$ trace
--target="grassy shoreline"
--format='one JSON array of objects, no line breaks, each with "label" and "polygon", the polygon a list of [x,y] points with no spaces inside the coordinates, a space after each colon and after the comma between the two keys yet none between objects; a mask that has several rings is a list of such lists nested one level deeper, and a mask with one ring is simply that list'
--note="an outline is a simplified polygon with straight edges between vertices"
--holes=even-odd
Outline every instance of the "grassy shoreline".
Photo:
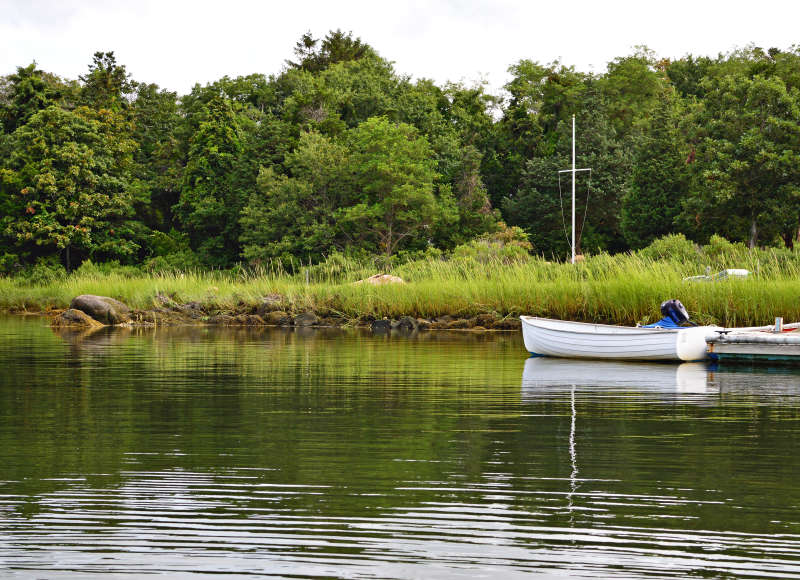
[{"label": "grassy shoreline", "polygon": [[507,318],[527,314],[573,320],[630,325],[658,320],[660,302],[674,297],[682,300],[697,323],[737,326],[769,324],[779,315],[788,321],[800,320],[800,269],[779,263],[735,264],[755,272],[749,278],[710,282],[688,282],[683,278],[699,273],[696,265],[629,254],[617,256],[599,255],[575,265],[533,259],[508,265],[498,261],[460,260],[424,260],[405,264],[392,272],[407,281],[403,284],[373,285],[352,283],[373,273],[362,266],[312,268],[294,275],[265,272],[195,272],[160,274],[82,269],[64,277],[34,283],[24,278],[0,278],[0,310],[8,312],[43,311],[66,308],[74,295],[95,294],[113,297],[136,309],[145,310],[159,306],[157,295],[166,296],[178,303],[198,302],[208,312],[248,313],[256,310],[270,296],[270,308],[296,314],[310,310],[324,316],[335,316],[354,321],[368,317],[398,319],[404,316],[432,319],[446,315],[464,319],[485,313]]}]

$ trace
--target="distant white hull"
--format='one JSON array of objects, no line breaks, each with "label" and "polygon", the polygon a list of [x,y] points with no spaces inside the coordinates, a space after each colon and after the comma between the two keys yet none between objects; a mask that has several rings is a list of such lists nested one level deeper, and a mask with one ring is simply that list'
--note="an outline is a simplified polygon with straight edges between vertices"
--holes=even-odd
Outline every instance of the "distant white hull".
[{"label": "distant white hull", "polygon": [[628,327],[565,321],[526,316],[521,316],[523,337],[526,349],[532,354],[568,358],[654,361],[665,360],[697,361],[707,358],[706,335],[718,327],[695,327],[675,329]]}]

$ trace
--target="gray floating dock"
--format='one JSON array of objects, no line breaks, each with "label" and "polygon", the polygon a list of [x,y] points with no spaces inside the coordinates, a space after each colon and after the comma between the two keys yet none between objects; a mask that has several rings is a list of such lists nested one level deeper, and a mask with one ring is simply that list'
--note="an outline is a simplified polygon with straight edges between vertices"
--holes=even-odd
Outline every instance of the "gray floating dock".
[{"label": "gray floating dock", "polygon": [[800,364],[800,333],[796,332],[775,333],[769,332],[721,332],[712,334],[706,337],[709,357],[718,361],[769,362],[781,362],[787,364]]}]

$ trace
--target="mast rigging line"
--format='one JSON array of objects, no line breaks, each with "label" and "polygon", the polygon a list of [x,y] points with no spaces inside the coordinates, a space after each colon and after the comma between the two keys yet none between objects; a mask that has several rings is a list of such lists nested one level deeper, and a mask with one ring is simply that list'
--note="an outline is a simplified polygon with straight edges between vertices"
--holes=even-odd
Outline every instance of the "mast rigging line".
[{"label": "mast rigging line", "polygon": [[[577,169],[576,171],[588,171],[589,173],[584,210],[584,214],[580,224],[578,231],[576,244],[579,245],[582,239],[582,233],[586,222],[586,218],[588,214],[588,203],[590,195],[591,185],[591,168],[586,169]],[[566,240],[569,247],[571,244],[566,223],[566,218],[564,213],[562,192],[561,185],[561,173],[569,173],[573,170],[564,170],[558,172],[558,180],[559,196],[563,228]]]}]

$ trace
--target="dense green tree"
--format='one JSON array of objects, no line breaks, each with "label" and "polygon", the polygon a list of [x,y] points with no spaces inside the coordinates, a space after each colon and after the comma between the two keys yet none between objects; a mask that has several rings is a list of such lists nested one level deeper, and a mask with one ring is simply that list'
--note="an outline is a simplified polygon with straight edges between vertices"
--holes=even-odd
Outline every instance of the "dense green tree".
[{"label": "dense green tree", "polygon": [[681,205],[689,189],[689,177],[688,164],[691,153],[679,130],[681,110],[675,94],[665,91],[662,95],[644,134],[636,140],[635,154],[629,187],[622,200],[621,215],[621,228],[630,247],[635,249],[647,246],[654,240],[676,231],[675,221],[681,210]]},{"label": "dense green tree", "polygon": [[444,93],[448,101],[447,117],[458,132],[464,143],[478,147],[484,147],[490,137],[494,124],[493,113],[499,109],[501,101],[498,97],[488,94],[484,84],[476,84],[469,86],[459,83],[448,83],[444,88]]},{"label": "dense green tree", "polygon": [[126,136],[131,132],[123,118],[108,110],[97,112],[84,107],[71,111],[51,106],[33,115],[28,123],[17,129],[11,136],[12,153],[2,169],[0,187],[8,202],[10,212],[3,217],[3,231],[21,252],[32,257],[60,254],[68,269],[82,258],[124,258],[136,252],[137,244],[132,240],[130,173],[135,143]]},{"label": "dense green tree", "polygon": [[203,86],[196,84],[189,93],[180,98],[180,109],[189,122],[188,126],[191,132],[198,126],[190,121],[215,99],[222,99],[228,101],[233,111],[256,120],[260,118],[260,114],[278,113],[280,104],[279,87],[274,78],[269,78],[262,74],[253,74],[232,78],[225,76],[218,80]]},{"label": "dense green tree", "polygon": [[173,226],[172,208],[178,202],[183,178],[182,150],[178,130],[182,121],[178,110],[177,93],[163,90],[153,84],[138,84],[136,91],[136,97],[131,106],[130,112],[133,123],[132,137],[138,145],[134,153],[134,173],[137,190],[137,218],[148,227],[165,233]]},{"label": "dense green tree", "polygon": [[708,80],[706,96],[692,120],[698,142],[694,194],[685,200],[686,218],[694,220],[705,232],[718,233],[732,240],[748,239],[751,248],[761,240],[769,243],[789,228],[796,233],[800,208],[800,92],[796,89],[788,90],[780,78],[738,75]]},{"label": "dense green tree", "polygon": [[181,96],[153,85],[134,83],[112,52],[97,52],[81,82],[64,80],[29,65],[0,79],[0,217],[3,221],[0,255],[13,254],[25,261],[58,254],[72,265],[86,257],[137,260],[186,250],[186,240],[207,266],[228,267],[242,257],[254,262],[280,257],[313,262],[334,251],[380,254],[388,262],[397,252],[422,250],[432,245],[447,250],[498,229],[500,220],[525,229],[539,254],[568,255],[569,175],[557,173],[570,165],[570,117],[577,115],[579,164],[594,171],[579,176],[577,217],[583,251],[618,251],[647,244],[652,238],[680,231],[699,242],[718,234],[755,244],[794,243],[800,227],[799,168],[800,47],[762,49],[752,45],[712,57],[658,58],[645,47],[611,61],[603,74],[585,74],[557,61],[546,65],[525,59],[512,64],[504,101],[486,93],[485,85],[441,84],[396,73],[393,65],[354,35],[337,30],[318,40],[308,33],[297,44],[294,60],[274,75],[225,76]]},{"label": "dense green tree", "polygon": [[769,69],[763,72],[757,71],[757,74],[767,77],[772,76],[776,76],[780,78],[786,86],[787,90],[800,89],[800,45],[796,45],[787,50],[783,51],[776,48],[769,49],[767,53],[769,58]]},{"label": "dense green tree", "polygon": [[569,242],[570,200],[568,190],[562,189],[558,171],[563,165],[562,161],[566,161],[566,157],[559,156],[550,158],[535,158],[529,159],[516,195],[505,197],[502,208],[503,213],[512,219],[512,225],[523,229],[527,234],[534,251],[539,254],[565,256],[570,254]]},{"label": "dense green tree", "polygon": [[193,137],[206,117],[206,110],[213,101],[221,99],[228,103],[236,125],[241,147],[241,154],[231,179],[246,191],[245,198],[254,189],[260,166],[282,165],[285,155],[295,148],[301,130],[299,126],[284,118],[282,102],[278,85],[275,79],[256,74],[232,78],[226,77],[204,86],[195,85],[190,93],[181,99],[179,110],[184,119],[176,129],[176,141],[185,149],[184,157],[188,157],[188,148]]},{"label": "dense green tree", "polygon": [[[493,205],[500,206],[504,199],[516,196],[528,161],[539,156],[545,157],[554,155],[559,139],[557,131],[560,124],[576,113],[588,86],[589,77],[561,64],[557,61],[546,66],[529,60],[523,60],[508,69],[514,77],[505,87],[511,97],[496,128],[482,165],[483,176]],[[504,215],[510,223],[515,222],[513,216]]]},{"label": "dense green tree", "polygon": [[381,253],[388,259],[401,248],[426,247],[432,226],[438,221],[455,220],[454,204],[449,192],[442,190],[437,198],[434,192],[435,170],[428,141],[409,125],[391,123],[387,118],[371,118],[349,132],[348,141],[351,153],[350,167],[358,194],[356,203],[337,211],[336,218],[350,243]]},{"label": "dense green tree", "polygon": [[362,42],[359,38],[353,38],[352,32],[345,33],[339,29],[328,33],[322,41],[313,38],[311,32],[305,33],[297,43],[294,51],[298,62],[286,61],[290,67],[314,73],[322,71],[338,63],[358,60],[375,54],[373,49],[367,44]]},{"label": "dense green tree", "polygon": [[312,132],[302,135],[297,149],[287,156],[286,164],[293,177],[276,174],[272,168],[263,168],[258,179],[258,188],[250,197],[241,217],[243,255],[250,263],[259,263],[275,258],[285,260],[317,260],[330,251],[344,249],[341,231],[335,219],[336,210],[351,203],[352,189],[349,174],[349,153],[346,147],[321,134]]},{"label": "dense green tree", "polygon": [[394,109],[398,91],[398,86],[402,80],[398,78],[391,63],[375,54],[352,61],[344,61],[332,65],[319,75],[322,90],[328,97],[333,110],[348,127],[353,127],[373,116],[386,116]]},{"label": "dense green tree", "polygon": [[62,96],[53,77],[36,68],[36,64],[32,63],[26,67],[17,67],[17,73],[7,76],[7,88],[4,102],[0,104],[0,113],[4,130],[9,134],[26,123],[36,113],[55,103]]},{"label": "dense green tree", "polygon": [[704,98],[711,79],[721,79],[727,76],[742,76],[750,78],[757,76],[768,78],[775,76],[779,77],[789,90],[800,87],[800,46],[794,46],[786,50],[771,48],[766,51],[756,46],[750,45],[725,54],[719,54],[716,58],[687,56],[666,63],[665,70],[667,76],[680,95],[695,97],[700,99]]},{"label": "dense green tree", "polygon": [[680,59],[667,62],[665,68],[667,77],[680,96],[689,97],[701,98],[706,93],[701,83],[715,63],[708,57],[695,57],[692,55],[688,55]]},{"label": "dense green tree", "polygon": [[273,79],[261,74],[252,74],[233,78],[226,76],[212,83],[202,90],[202,98],[207,102],[215,97],[225,98],[233,103],[237,103],[245,107],[249,107],[260,112],[274,111],[277,104],[276,87]]},{"label": "dense green tree", "polygon": [[314,130],[333,136],[340,135],[347,129],[355,126],[373,116],[393,116],[400,82],[391,64],[373,52],[361,59],[336,63],[318,72],[313,73],[302,69],[290,69],[276,81],[285,97],[282,102],[282,114],[285,119],[308,130]]},{"label": "dense green tree", "polygon": [[118,65],[113,51],[109,52],[95,52],[87,74],[79,77],[83,84],[81,91],[81,97],[84,103],[96,109],[104,108],[117,110],[125,108],[134,94],[135,84],[131,79],[124,65]]},{"label": "dense green tree", "polygon": [[448,187],[437,194],[434,190],[435,167],[427,141],[410,125],[393,123],[383,117],[370,119],[348,132],[342,144],[316,132],[302,135],[297,151],[287,156],[286,164],[292,177],[278,175],[272,170],[263,170],[259,179],[259,191],[252,195],[242,214],[244,256],[251,262],[275,257],[317,260],[332,250],[360,249],[383,254],[387,260],[400,249],[426,246],[436,224],[457,220],[457,210]]},{"label": "dense green tree", "polygon": [[[346,59],[321,67],[300,67],[287,71],[278,82],[286,96],[283,102],[284,119],[338,139],[343,139],[347,128],[357,127],[369,118],[378,116],[412,125],[426,136],[436,162],[437,181],[434,188],[449,200],[452,192],[464,195],[459,207],[461,211],[460,220],[464,228],[454,228],[447,232],[437,230],[435,237],[438,243],[448,245],[459,241],[470,232],[481,233],[490,229],[497,219],[486,200],[486,190],[474,161],[480,162],[483,156],[478,150],[489,138],[493,123],[488,107],[498,102],[484,93],[481,86],[467,88],[460,85],[449,85],[442,89],[429,80],[422,79],[413,83],[406,78],[397,76],[390,64],[372,51],[357,59]],[[466,188],[468,182],[478,186]],[[465,149],[465,141],[473,145]]]},{"label": "dense green tree", "polygon": [[546,66],[529,60],[522,60],[508,69],[513,78],[506,86],[511,96],[508,110],[517,110],[536,117],[543,133],[548,134],[556,131],[559,123],[568,120],[581,105],[590,77],[556,61]]},{"label": "dense green tree", "polygon": [[312,185],[302,180],[289,178],[284,175],[276,174],[272,168],[264,168],[258,178],[257,188],[241,212],[241,232],[242,256],[250,263],[256,265],[267,263],[274,258],[290,264],[297,256],[317,259],[330,248],[333,230],[324,226],[330,225],[319,219],[329,217],[317,215]]},{"label": "dense green tree", "polygon": [[432,149],[440,184],[453,184],[459,170],[460,161],[463,154],[463,141],[459,134],[459,130],[452,118],[450,99],[446,92],[428,79],[421,79],[413,83],[404,80],[400,83],[398,95],[393,107],[385,117],[414,126],[428,141]]},{"label": "dense green tree", "polygon": [[239,215],[247,193],[240,190],[236,181],[236,168],[241,156],[242,148],[238,125],[229,101],[218,98],[213,100],[199,114],[198,129],[191,138],[180,198],[174,209],[180,224],[189,235],[192,248],[199,253],[205,265],[215,267],[230,266],[239,255]]},{"label": "dense green tree", "polygon": [[428,140],[434,152],[441,182],[456,187],[456,180],[463,179],[465,146],[479,153],[478,162],[482,161],[484,148],[491,138],[494,123],[489,110],[498,101],[485,93],[482,86],[466,87],[460,84],[448,84],[442,89],[426,78],[413,83],[402,81],[399,86],[399,92],[394,109],[387,116],[416,127]]},{"label": "dense green tree", "polygon": [[493,209],[480,173],[481,154],[473,145],[467,145],[462,150],[457,172],[453,181],[452,190],[457,216],[455,223],[444,221],[438,225],[435,240],[438,246],[448,249],[466,242],[483,234],[495,232],[500,225],[500,215],[498,211]]},{"label": "dense green tree", "polygon": [[279,171],[284,166],[287,156],[299,146],[300,132],[299,128],[277,116],[270,113],[262,116],[255,125],[251,126],[242,136],[243,158],[238,168],[243,180],[247,180],[254,183],[261,167],[276,167]]},{"label": "dense green tree", "polygon": [[647,121],[664,89],[664,80],[661,73],[656,68],[657,60],[654,53],[646,47],[640,46],[633,55],[617,58],[609,63],[607,73],[597,80],[598,87],[605,99],[609,117],[618,135],[626,135],[636,126]]}]

